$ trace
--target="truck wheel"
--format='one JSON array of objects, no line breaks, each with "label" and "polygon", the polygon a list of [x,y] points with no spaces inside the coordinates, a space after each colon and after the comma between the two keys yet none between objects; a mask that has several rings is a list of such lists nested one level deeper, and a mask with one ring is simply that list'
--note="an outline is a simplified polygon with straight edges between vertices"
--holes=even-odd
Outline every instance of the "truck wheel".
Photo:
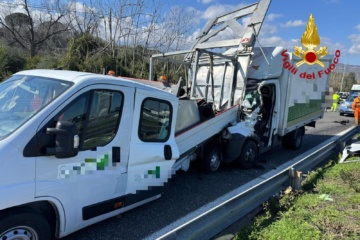
[{"label": "truck wheel", "polygon": [[283,148],[284,147],[290,149],[296,150],[300,148],[302,144],[304,133],[305,135],[305,128],[303,127],[301,127],[297,129],[285,135],[285,136],[282,141]]},{"label": "truck wheel", "polygon": [[10,215],[0,218],[0,239],[13,240],[17,239],[28,240],[47,240],[51,239],[51,232],[49,224],[44,217],[38,214],[34,213],[29,213],[23,212],[25,213],[16,213],[14,214],[10,213]]},{"label": "truck wheel", "polygon": [[254,164],[256,160],[258,153],[258,149],[256,143],[252,141],[246,141],[242,149],[240,156],[236,159],[234,163],[238,167],[245,169],[251,168]]},{"label": "truck wheel", "polygon": [[208,173],[216,172],[219,169],[221,162],[222,157],[220,149],[218,147],[214,147],[213,149],[209,151],[209,153],[204,154],[200,164],[203,171],[203,172]]}]

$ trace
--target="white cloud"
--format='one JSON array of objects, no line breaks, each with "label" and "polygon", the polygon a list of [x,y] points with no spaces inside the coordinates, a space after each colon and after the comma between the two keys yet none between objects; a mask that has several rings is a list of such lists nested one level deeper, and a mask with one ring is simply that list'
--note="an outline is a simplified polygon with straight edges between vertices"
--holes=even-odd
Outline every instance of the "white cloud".
[{"label": "white cloud", "polygon": [[202,18],[206,19],[210,19],[214,17],[218,16],[227,12],[228,10],[228,8],[223,5],[213,5],[206,9],[202,15]]},{"label": "white cloud", "polygon": [[276,46],[285,46],[285,41],[280,37],[276,36],[273,36],[269,37],[264,37],[259,39],[259,41],[261,45],[261,46],[265,47]]},{"label": "white cloud", "polygon": [[201,20],[202,12],[198,10],[193,7],[190,6],[186,8],[186,13],[192,14],[194,17],[194,19],[192,20],[195,24],[199,25],[199,24]]},{"label": "white cloud", "polygon": [[233,5],[222,5],[219,4],[210,6],[203,12],[202,17],[202,18],[206,19],[210,19],[225,14],[229,12],[229,9],[238,9],[242,8],[248,5],[243,4]]},{"label": "white cloud", "polygon": [[[34,5],[33,6],[31,2],[27,2],[30,11],[30,15],[33,19],[35,24],[38,24],[42,22],[49,21],[50,19],[58,16],[58,13],[54,13],[51,9],[51,5],[48,6],[50,10],[48,10],[44,7]],[[3,18],[13,13],[22,13],[26,15],[28,15],[28,14],[24,7],[24,2],[21,0],[16,0],[14,1],[4,1],[0,2],[0,17]]]},{"label": "white cloud", "polygon": [[197,29],[191,34],[193,35],[188,36],[186,40],[186,41],[192,43],[190,42],[195,42],[197,37],[199,37],[201,34],[201,29]]},{"label": "white cloud", "polygon": [[356,43],[360,43],[360,34],[353,34],[348,37],[351,41],[351,42]]},{"label": "white cloud", "polygon": [[298,41],[293,39],[289,40],[286,40],[278,36],[270,36],[272,37],[268,37],[260,38],[259,41],[262,47],[269,47],[280,46],[286,49],[290,52],[291,52],[294,50],[294,46],[298,46],[299,44],[299,42]]},{"label": "white cloud", "polygon": [[301,20],[291,20],[293,21],[289,21],[284,24],[281,24],[282,27],[295,27],[304,26],[307,24]]},{"label": "white cloud", "polygon": [[3,14],[5,16],[11,13],[19,12],[20,13],[26,13],[25,9],[23,7],[23,3],[19,2],[7,1],[2,1],[4,2],[0,2],[0,8],[1,14]]},{"label": "white cloud", "polygon": [[98,12],[99,9],[97,9],[94,7],[85,3],[79,2],[68,2],[68,7],[70,11],[81,13],[97,13],[99,14],[103,12],[104,11],[100,11]]},{"label": "white cloud", "polygon": [[360,24],[359,24],[354,28],[360,31]]},{"label": "white cloud", "polygon": [[[341,54],[343,54],[348,51],[347,50],[345,46],[342,43],[338,42],[332,42],[330,38],[326,37],[320,37],[321,41],[320,46],[326,46],[328,50],[328,53],[333,55],[336,51],[336,50],[340,50]],[[340,60],[342,57],[343,56],[340,56]]]},{"label": "white cloud", "polygon": [[277,26],[272,24],[271,25],[269,24],[264,23],[261,28],[260,34],[262,35],[260,36],[272,35],[276,33],[277,33]]},{"label": "white cloud", "polygon": [[356,44],[352,45],[350,49],[349,48],[349,53],[352,54],[360,54],[360,44]]},{"label": "white cloud", "polygon": [[267,14],[265,21],[266,22],[273,21],[278,18],[280,18],[284,15],[278,14]]},{"label": "white cloud", "polygon": [[352,54],[360,54],[360,34],[353,34],[348,37],[352,43],[352,45],[349,50],[349,53]]}]

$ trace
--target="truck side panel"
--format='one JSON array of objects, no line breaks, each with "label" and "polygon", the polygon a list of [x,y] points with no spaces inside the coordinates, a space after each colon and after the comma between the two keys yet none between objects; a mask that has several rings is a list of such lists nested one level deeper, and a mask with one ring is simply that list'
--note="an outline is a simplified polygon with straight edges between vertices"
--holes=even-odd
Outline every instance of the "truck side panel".
[{"label": "truck side panel", "polygon": [[[325,66],[323,67],[317,64],[311,65],[303,64],[297,67],[297,71],[290,72],[287,68],[283,71],[287,71],[289,77],[280,79],[280,81],[287,82],[287,90],[282,89],[282,93],[286,93],[283,112],[284,114],[282,126],[285,126],[281,129],[280,134],[283,135],[301,126],[303,126],[322,117],[324,113],[325,94],[324,89],[328,89],[328,74],[324,74],[324,69],[328,68],[332,60],[332,56],[327,56],[323,59],[321,59]],[[294,68],[301,59],[295,57],[289,52],[289,61]]]}]

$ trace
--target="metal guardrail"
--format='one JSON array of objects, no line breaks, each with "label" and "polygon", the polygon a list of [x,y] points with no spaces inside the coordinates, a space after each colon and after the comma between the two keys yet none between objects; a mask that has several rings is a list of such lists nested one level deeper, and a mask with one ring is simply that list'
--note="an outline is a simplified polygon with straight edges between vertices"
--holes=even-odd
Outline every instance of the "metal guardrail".
[{"label": "metal guardrail", "polygon": [[211,206],[207,209],[202,209],[198,214],[194,212],[195,216],[181,224],[174,224],[173,230],[167,231],[160,236],[155,234],[150,237],[152,239],[160,239],[164,240],[177,239],[175,240],[184,239],[210,239],[223,230],[232,224],[245,216],[272,196],[278,193],[289,185],[289,169],[299,170],[303,172],[307,172],[335,153],[340,152],[347,142],[353,138],[358,131],[358,127],[353,127],[333,137],[319,145],[273,170],[268,172],[235,190],[228,194],[223,202],[215,206]]}]

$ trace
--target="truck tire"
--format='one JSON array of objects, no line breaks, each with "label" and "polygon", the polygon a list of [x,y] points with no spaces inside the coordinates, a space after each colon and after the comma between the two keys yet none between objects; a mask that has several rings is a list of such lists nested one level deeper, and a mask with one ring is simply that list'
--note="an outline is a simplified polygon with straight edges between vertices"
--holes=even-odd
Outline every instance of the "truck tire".
[{"label": "truck tire", "polygon": [[282,143],[283,147],[290,149],[296,150],[300,148],[302,144],[304,133],[305,135],[305,128],[303,127],[301,127],[285,135],[283,139],[282,138]]},{"label": "truck tire", "polygon": [[246,141],[244,145],[243,146],[240,156],[234,162],[237,167],[244,169],[248,169],[252,167],[256,161],[256,160],[258,153],[258,149],[256,143],[252,141]]},{"label": "truck tire", "polygon": [[215,172],[219,169],[221,162],[222,157],[220,149],[216,146],[217,147],[213,147],[209,152],[204,154],[201,160],[201,168],[204,173],[211,173]]},{"label": "truck tire", "polygon": [[13,239],[36,240],[47,240],[52,239],[50,226],[49,224],[42,215],[36,213],[22,212],[24,213],[17,212],[15,213],[11,213],[5,216],[1,216],[0,223],[0,239],[15,240]]}]

